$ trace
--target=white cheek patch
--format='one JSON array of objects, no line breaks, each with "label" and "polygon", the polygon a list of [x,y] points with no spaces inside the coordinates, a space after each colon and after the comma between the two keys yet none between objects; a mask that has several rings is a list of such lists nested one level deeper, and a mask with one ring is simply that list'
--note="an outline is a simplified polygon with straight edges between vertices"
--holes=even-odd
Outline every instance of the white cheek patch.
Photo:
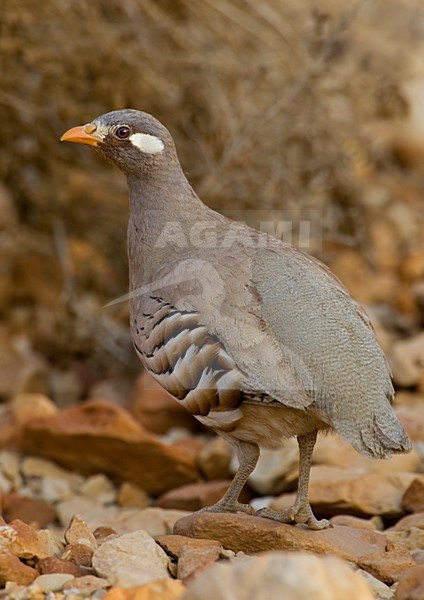
[{"label": "white cheek patch", "polygon": [[155,154],[163,151],[164,147],[163,141],[157,137],[149,134],[135,133],[129,137],[130,142],[140,150],[145,153],[151,154]]}]

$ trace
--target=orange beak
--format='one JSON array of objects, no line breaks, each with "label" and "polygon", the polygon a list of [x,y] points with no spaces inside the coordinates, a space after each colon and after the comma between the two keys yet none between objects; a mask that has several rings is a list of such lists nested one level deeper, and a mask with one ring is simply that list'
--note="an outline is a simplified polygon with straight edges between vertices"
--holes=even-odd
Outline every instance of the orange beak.
[{"label": "orange beak", "polygon": [[89,135],[96,130],[96,126],[92,123],[85,125],[72,128],[65,132],[60,139],[60,141],[64,141],[85,144],[95,146],[100,142],[99,138]]}]

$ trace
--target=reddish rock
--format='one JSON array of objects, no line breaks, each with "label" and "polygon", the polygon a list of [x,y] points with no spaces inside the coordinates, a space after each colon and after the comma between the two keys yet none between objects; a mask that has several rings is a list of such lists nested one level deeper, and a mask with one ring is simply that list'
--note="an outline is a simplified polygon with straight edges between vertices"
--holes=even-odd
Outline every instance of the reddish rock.
[{"label": "reddish rock", "polygon": [[[378,515],[395,517],[404,514],[402,503],[403,494],[415,478],[417,474],[404,472],[384,473],[374,473],[361,469],[353,469],[333,467],[320,465],[321,466],[312,466],[309,491],[309,499],[315,512],[320,515],[332,515],[340,513],[351,514],[359,516]],[[292,496],[282,495],[271,503],[271,508],[275,510],[281,510],[294,501]]]},{"label": "reddish rock", "polygon": [[420,564],[412,567],[400,578],[394,597],[395,600],[422,600],[424,597],[424,564]]},{"label": "reddish rock", "polygon": [[91,567],[93,553],[93,549],[85,544],[81,543],[74,543],[66,547],[65,551],[62,556],[62,559],[69,561],[79,566],[86,567]]},{"label": "reddish rock", "polygon": [[46,530],[36,531],[35,529],[19,520],[15,520],[0,528],[0,547],[3,549],[20,558],[29,559],[35,558],[40,559],[61,553],[63,549],[63,545],[59,539],[50,531]]},{"label": "reddish rock", "polygon": [[15,492],[6,494],[2,494],[2,508],[6,521],[12,521],[18,519],[38,529],[46,527],[54,521],[57,517],[56,509],[42,500],[21,496]]},{"label": "reddish rock", "polygon": [[181,549],[178,562],[177,573],[178,579],[183,581],[197,574],[215,562],[220,556],[222,548],[212,545],[206,545],[197,548],[189,545],[185,545]]},{"label": "reddish rock", "polygon": [[405,492],[402,501],[402,506],[407,512],[411,512],[415,513],[424,511],[424,476],[420,476],[415,479],[412,482]]},{"label": "reddish rock", "polygon": [[117,532],[112,528],[110,527],[102,527],[102,526],[96,528],[93,533],[98,544],[101,544],[105,539],[111,535],[116,535]]},{"label": "reddish rock", "polygon": [[[195,511],[207,506],[210,506],[220,500],[229,487],[231,480],[225,481],[214,481],[191,484],[174,489],[159,497],[155,504],[164,508],[170,508],[189,511]],[[249,502],[252,496],[248,491],[243,491],[241,498],[241,502]]]},{"label": "reddish rock", "polygon": [[131,396],[131,411],[139,423],[148,430],[157,434],[163,434],[173,427],[182,427],[191,431],[199,430],[200,426],[199,422],[179,403],[172,397],[145,371],[144,371],[137,380]]},{"label": "reddish rock", "polygon": [[189,438],[181,439],[176,441],[172,444],[173,448],[184,454],[186,458],[192,460],[197,466],[198,456],[203,446],[203,442],[197,438],[191,437]]},{"label": "reddish rock", "polygon": [[4,550],[0,550],[0,585],[4,586],[8,580],[20,585],[27,586],[33,582],[39,574],[36,569],[26,565],[19,560],[19,558]]},{"label": "reddish rock", "polygon": [[103,472],[120,479],[132,481],[153,495],[159,495],[175,487],[195,481],[199,475],[193,457],[186,457],[183,451],[171,444],[167,445],[143,429],[125,409],[102,401],[90,401],[79,406],[67,409],[50,418],[37,420],[26,424],[20,447],[24,452],[48,457],[71,469],[87,474]]},{"label": "reddish rock", "polygon": [[48,557],[41,560],[37,562],[37,569],[40,574],[65,573],[71,574],[75,577],[79,577],[87,574],[78,565],[68,560],[66,560],[56,557]]},{"label": "reddish rock", "polygon": [[390,583],[395,581],[414,564],[407,548],[401,544],[390,542],[383,534],[364,529],[339,526],[319,531],[313,531],[301,526],[286,525],[270,520],[244,514],[214,513],[203,512],[191,515],[182,519],[175,524],[174,534],[192,537],[214,539],[220,542],[224,548],[228,548],[236,552],[256,553],[266,550],[303,550],[319,554],[329,554],[338,556],[348,561],[353,562],[379,579]]}]

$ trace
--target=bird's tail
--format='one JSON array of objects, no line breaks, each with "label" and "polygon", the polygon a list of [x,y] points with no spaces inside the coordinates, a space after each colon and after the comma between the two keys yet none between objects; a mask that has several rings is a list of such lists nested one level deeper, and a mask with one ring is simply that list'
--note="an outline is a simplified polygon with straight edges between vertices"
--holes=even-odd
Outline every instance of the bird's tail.
[{"label": "bird's tail", "polygon": [[381,410],[380,406],[378,412],[372,415],[367,415],[367,418],[363,420],[363,424],[356,422],[356,426],[352,427],[350,421],[345,421],[335,424],[335,428],[357,451],[366,456],[374,458],[389,458],[392,454],[405,453],[409,452],[412,448],[412,444],[388,402],[386,407]]}]

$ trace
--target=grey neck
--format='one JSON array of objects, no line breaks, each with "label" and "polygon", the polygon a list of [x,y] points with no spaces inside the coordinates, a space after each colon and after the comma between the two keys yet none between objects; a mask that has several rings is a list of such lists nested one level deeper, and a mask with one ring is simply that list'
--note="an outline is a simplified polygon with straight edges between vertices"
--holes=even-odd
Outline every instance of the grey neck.
[{"label": "grey neck", "polygon": [[205,217],[209,219],[214,212],[203,204],[192,189],[178,163],[170,169],[149,177],[128,176],[128,182],[130,193],[130,210],[128,228],[128,256],[131,267],[130,271],[131,275],[130,290],[143,284],[150,282],[158,268],[178,252],[184,252],[184,245],[190,238],[190,231],[194,224]]}]

